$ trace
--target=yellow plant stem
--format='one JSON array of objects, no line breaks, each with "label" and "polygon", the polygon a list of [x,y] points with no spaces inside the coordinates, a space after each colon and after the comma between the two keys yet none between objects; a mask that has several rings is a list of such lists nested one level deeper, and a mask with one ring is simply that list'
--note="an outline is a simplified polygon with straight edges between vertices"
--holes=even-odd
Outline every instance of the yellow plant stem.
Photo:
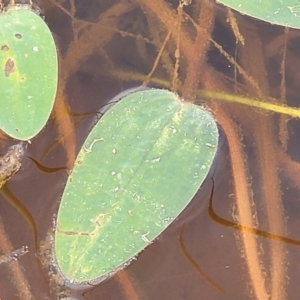
[{"label": "yellow plant stem", "polygon": [[198,89],[197,94],[200,99],[206,98],[223,101],[241,104],[257,108],[276,113],[288,115],[293,118],[300,118],[300,109],[294,107],[290,107],[285,105],[280,104],[276,104],[263,101],[230,94],[215,92],[203,90],[199,90]]},{"label": "yellow plant stem", "polygon": [[[264,110],[281,114],[287,115],[293,118],[300,118],[300,108],[292,107],[277,103],[275,103],[273,98],[273,103],[267,102],[261,100],[225,93],[198,89],[197,94],[198,99],[210,99],[227,102],[236,103]],[[114,71],[109,74],[120,79],[128,81],[139,81],[143,82],[147,76],[142,74],[123,71]],[[162,88],[170,88],[171,86],[170,82],[162,79],[153,77],[150,82]],[[182,89],[179,87],[179,91]]]}]

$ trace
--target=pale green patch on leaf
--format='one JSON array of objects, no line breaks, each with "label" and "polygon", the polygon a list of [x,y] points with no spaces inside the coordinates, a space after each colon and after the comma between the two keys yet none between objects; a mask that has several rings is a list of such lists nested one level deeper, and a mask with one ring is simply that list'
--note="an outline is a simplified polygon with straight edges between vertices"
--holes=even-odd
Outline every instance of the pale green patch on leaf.
[{"label": "pale green patch on leaf", "polygon": [[152,89],[133,93],[127,96],[114,106],[101,118],[87,138],[76,160],[75,166],[68,180],[59,209],[55,234],[55,250],[58,266],[64,277],[71,282],[83,282],[106,276],[130,261],[172,223],[192,199],[206,177],[216,154],[219,134],[216,122],[208,111],[191,103],[181,101],[175,94],[165,90]]},{"label": "pale green patch on leaf", "polygon": [[242,13],[261,20],[274,24],[281,25],[287,27],[296,28],[300,28],[300,0],[217,0],[217,2],[221,3]]},{"label": "pale green patch on leaf", "polygon": [[29,9],[21,8],[10,8],[9,10],[0,14],[0,129],[10,136],[20,140],[28,140],[36,135],[45,125],[50,115],[54,102],[57,88],[58,72],[58,67],[56,47],[51,33],[48,27],[41,17]]}]

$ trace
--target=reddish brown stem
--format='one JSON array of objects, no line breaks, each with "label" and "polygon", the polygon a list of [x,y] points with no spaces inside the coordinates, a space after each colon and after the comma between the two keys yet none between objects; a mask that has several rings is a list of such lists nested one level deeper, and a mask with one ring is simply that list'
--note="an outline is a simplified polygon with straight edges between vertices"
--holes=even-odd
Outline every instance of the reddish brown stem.
[{"label": "reddish brown stem", "polygon": [[210,3],[206,1],[202,1],[198,20],[199,24],[199,27],[197,27],[197,34],[193,49],[193,53],[189,60],[189,66],[183,88],[183,94],[182,92],[183,99],[190,100],[194,100],[199,80],[199,76],[204,62],[205,62],[206,55],[210,42],[210,38],[213,27],[215,16],[213,7]]}]

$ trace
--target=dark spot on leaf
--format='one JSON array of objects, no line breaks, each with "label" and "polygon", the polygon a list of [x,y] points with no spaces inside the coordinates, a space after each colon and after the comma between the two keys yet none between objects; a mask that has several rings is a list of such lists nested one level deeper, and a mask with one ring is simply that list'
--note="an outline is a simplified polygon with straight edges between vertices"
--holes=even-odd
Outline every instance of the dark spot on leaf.
[{"label": "dark spot on leaf", "polygon": [[7,77],[9,77],[11,73],[13,73],[15,71],[15,67],[14,62],[12,59],[8,59],[6,62],[5,66],[5,70],[4,70],[6,78]]},{"label": "dark spot on leaf", "polygon": [[24,76],[23,78],[22,76],[20,79],[20,82],[24,82],[25,80]]},{"label": "dark spot on leaf", "polygon": [[22,35],[18,33],[16,33],[15,36],[17,39],[21,39],[22,37]]},{"label": "dark spot on leaf", "polygon": [[10,48],[6,45],[2,45],[1,48],[2,51],[8,51],[9,49]]}]

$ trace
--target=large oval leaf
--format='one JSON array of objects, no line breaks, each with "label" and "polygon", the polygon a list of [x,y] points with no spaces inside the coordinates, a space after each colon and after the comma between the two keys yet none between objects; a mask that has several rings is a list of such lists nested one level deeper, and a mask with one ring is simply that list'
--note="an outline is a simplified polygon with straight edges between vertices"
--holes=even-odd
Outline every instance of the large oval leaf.
[{"label": "large oval leaf", "polygon": [[42,19],[32,11],[22,8],[12,8],[0,15],[0,129],[12,137],[22,140],[28,140],[37,134],[45,125],[50,115],[55,98],[57,88],[58,68],[56,48],[52,35],[48,27]]},{"label": "large oval leaf", "polygon": [[106,275],[128,262],[151,242],[175,219],[191,200],[207,175],[215,155],[218,141],[218,131],[217,126],[211,114],[198,106],[182,101],[173,93],[163,90],[153,89],[134,93],[126,97],[107,112],[88,136],[77,158],[75,166],[68,180],[59,209],[55,234],[55,251],[59,268],[67,280],[74,282],[89,281]]},{"label": "large oval leaf", "polygon": [[271,23],[288,27],[296,28],[300,28],[300,4],[299,0],[217,0],[217,1],[238,11],[242,13]]}]

